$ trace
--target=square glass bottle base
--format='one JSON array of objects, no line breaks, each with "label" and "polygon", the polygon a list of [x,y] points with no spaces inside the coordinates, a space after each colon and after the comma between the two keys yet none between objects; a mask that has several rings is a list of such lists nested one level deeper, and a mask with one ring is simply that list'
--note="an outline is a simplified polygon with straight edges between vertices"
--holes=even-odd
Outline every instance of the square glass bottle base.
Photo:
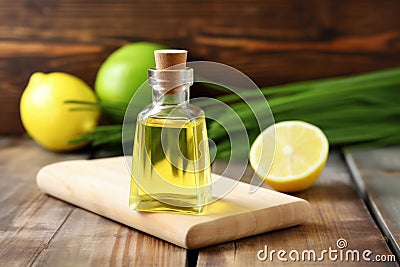
[{"label": "square glass bottle base", "polygon": [[[133,210],[149,212],[168,212],[188,214],[198,214],[203,211],[204,205],[196,205],[191,203],[196,203],[197,198],[190,196],[171,196],[170,194],[166,196],[164,195],[155,196],[156,198],[149,195],[143,195],[134,197],[130,202],[130,208]],[[179,204],[175,201],[180,198],[181,202]],[[177,205],[166,204],[168,203],[174,203],[174,201]],[[165,202],[159,201],[161,200],[165,200]]]}]

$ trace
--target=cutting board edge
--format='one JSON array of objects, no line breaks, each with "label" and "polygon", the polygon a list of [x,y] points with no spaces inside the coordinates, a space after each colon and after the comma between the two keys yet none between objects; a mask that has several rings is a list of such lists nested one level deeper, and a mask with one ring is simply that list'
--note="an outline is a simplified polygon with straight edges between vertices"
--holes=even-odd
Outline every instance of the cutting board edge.
[{"label": "cutting board edge", "polygon": [[[59,167],[69,167],[75,163],[85,163],[89,160],[71,160],[69,161],[64,161],[50,164],[43,167],[39,170],[36,176],[36,183],[41,192],[49,196],[79,208],[113,221],[150,235],[159,238],[176,245],[185,248],[184,238],[174,234],[170,235],[163,235],[157,232],[152,232],[149,227],[138,224],[137,225],[132,222],[132,218],[135,218],[135,221],[140,220],[143,224],[145,220],[139,214],[131,214],[127,217],[121,217],[116,214],[106,214],[94,201],[82,203],[80,199],[76,200],[70,198],[68,194],[70,190],[73,191],[62,179],[58,179],[58,174],[55,170]],[[59,186],[48,186],[51,179],[53,185],[60,182]],[[153,215],[157,213],[149,213],[145,215]],[[63,188],[65,190],[58,190]],[[183,230],[187,232],[187,229]]]},{"label": "cutting board edge", "polygon": [[[204,241],[198,242],[198,233],[204,231],[209,228],[210,224],[219,224],[225,226],[219,230],[223,230],[233,217],[239,218],[237,217],[243,216],[249,212],[243,212],[242,214],[229,216],[218,219],[214,221],[208,221],[194,225],[190,227],[185,238],[184,247],[188,249],[196,249],[239,239],[261,234],[269,232],[299,225],[306,222],[311,212],[311,206],[309,202],[301,198],[293,197],[296,198],[296,202],[286,203],[282,205],[259,210],[255,212],[259,217],[261,214],[261,218],[257,219],[256,224],[257,224],[270,214],[272,210],[277,208],[281,209],[281,215],[291,208],[293,212],[289,215],[294,215],[293,219],[284,223],[257,229],[257,227],[250,231],[237,234],[231,234],[217,241]],[[300,216],[296,216],[296,214],[300,214]],[[222,221],[226,223],[218,223]],[[201,237],[200,240],[204,240]]]},{"label": "cutting board edge", "polygon": [[[68,196],[69,185],[61,179],[56,178],[57,182],[62,183],[66,190],[59,192],[58,188],[53,186],[48,187],[49,181],[59,176],[58,169],[65,167],[69,168],[77,164],[80,168],[80,164],[95,163],[95,161],[85,160],[70,160],[47,165],[40,169],[37,174],[37,183],[40,190],[56,198],[67,202],[101,216],[126,225],[133,228],[144,232],[148,234],[165,240],[176,245],[189,249],[193,249],[216,244],[262,233],[291,226],[297,225],[303,222],[306,216],[306,215],[298,220],[291,222],[291,221],[284,224],[276,225],[272,227],[263,228],[253,232],[249,231],[241,234],[233,234],[213,242],[203,241],[199,243],[195,241],[190,241],[197,226],[201,228],[200,224],[206,227],[211,224],[216,223],[216,221],[206,221],[201,223],[197,223],[190,226],[184,231],[185,235],[181,237],[175,236],[168,236],[158,233],[153,233],[145,227],[139,227],[124,219],[103,213],[102,209],[98,210],[92,203],[83,204],[79,201],[72,201]],[[300,198],[280,193],[273,190],[264,189],[275,193],[285,195],[288,199],[292,199],[292,202],[282,204],[282,206],[291,206],[304,205],[298,203],[306,203],[305,205],[309,206],[308,202]],[[230,217],[233,217],[237,215],[232,215],[221,219],[229,221]],[[115,163],[120,162],[120,160],[114,158]],[[251,212],[243,212],[243,214],[253,213]],[[100,159],[109,163],[106,159]],[[97,160],[98,163],[101,160]]]}]

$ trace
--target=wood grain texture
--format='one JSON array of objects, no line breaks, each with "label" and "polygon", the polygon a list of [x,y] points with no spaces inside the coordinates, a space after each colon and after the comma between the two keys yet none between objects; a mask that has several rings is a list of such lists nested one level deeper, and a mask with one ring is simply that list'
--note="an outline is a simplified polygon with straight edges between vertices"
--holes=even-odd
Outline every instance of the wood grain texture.
[{"label": "wood grain texture", "polygon": [[8,227],[13,221],[16,216],[33,205],[32,201],[39,198],[41,194],[36,185],[35,179],[37,171],[43,166],[52,163],[65,159],[81,159],[87,157],[82,154],[59,154],[47,151],[43,149],[33,141],[25,139],[9,138],[0,138],[0,177],[1,181],[0,186],[0,223],[1,227]]},{"label": "wood grain texture", "polygon": [[[219,196],[216,192],[224,192],[223,198],[205,207],[203,213],[199,215],[186,215],[170,213],[151,213],[131,211],[128,204],[130,176],[124,156],[104,159],[94,160],[79,160],[61,162],[42,167],[37,176],[37,183],[40,189],[47,193],[81,207],[170,242],[179,246],[190,249],[194,249],[288,227],[302,223],[308,216],[310,208],[308,203],[304,200],[270,190],[260,189],[253,193],[249,193],[250,188],[247,184],[241,183],[235,185],[235,181],[221,176],[214,176],[212,180],[217,181],[219,185],[226,185],[224,187],[213,185],[214,197]],[[233,189],[226,195],[226,186]]]},{"label": "wood grain texture", "polygon": [[145,266],[149,265],[172,266],[185,266],[187,258],[187,252],[183,249],[93,214],[48,196],[40,192],[36,185],[35,177],[38,170],[45,165],[59,161],[85,158],[86,154],[74,154],[56,153],[45,151],[32,141],[14,138],[0,138],[0,266],[89,266]]},{"label": "wood grain texture", "polygon": [[400,147],[393,147],[364,151],[347,152],[345,156],[356,183],[384,234],[388,239],[398,259],[400,259]]},{"label": "wood grain texture", "polygon": [[157,42],[176,48],[188,49],[190,60],[209,60],[228,64],[246,73],[260,86],[264,86],[314,78],[356,73],[371,70],[397,66],[400,58],[400,21],[398,17],[400,2],[391,0],[358,0],[346,1],[326,0],[318,1],[290,0],[252,1],[227,0],[223,1],[209,0],[196,2],[173,0],[140,0],[136,1],[122,0],[116,1],[106,0],[98,2],[73,0],[17,1],[0,0],[0,134],[22,133],[22,127],[19,121],[18,108],[19,98],[28,81],[29,76],[34,72],[64,71],[79,76],[93,86],[97,70],[102,61],[119,46],[134,41],[150,41]]},{"label": "wood grain texture", "polygon": [[159,239],[150,236],[97,215],[75,207],[68,219],[62,226],[45,250],[42,251],[35,260],[33,266],[145,266],[185,266],[186,260],[186,250],[165,242]]},{"label": "wood grain texture", "polygon": [[46,246],[54,236],[57,230],[64,222],[73,208],[60,201],[49,198],[39,191],[35,182],[35,177],[38,170],[44,165],[65,159],[75,159],[84,158],[84,155],[55,154],[44,150],[32,141],[12,138],[0,138],[0,265],[9,266],[22,266],[30,264],[35,258]]},{"label": "wood grain texture", "polygon": [[[55,154],[44,150],[31,141],[13,138],[0,138],[0,266],[24,266],[28,265],[43,266],[144,266],[149,265],[172,266],[184,266],[187,261],[195,265],[195,254],[132,229],[39,193],[34,181],[35,174],[40,167],[51,162],[79,158],[84,155]],[[311,249],[320,250],[329,247],[336,248],[336,241],[339,237],[347,239],[349,249],[370,249],[375,254],[391,254],[387,247],[384,239],[374,223],[362,201],[356,193],[348,169],[338,153],[332,153],[321,177],[313,187],[297,195],[310,201],[312,208],[312,214],[304,225],[240,240],[236,242],[230,242],[200,250],[198,266],[265,266],[269,262],[257,262],[255,253],[267,244],[270,249]],[[377,170],[382,167],[388,175],[395,174],[399,166],[397,152],[391,150],[387,156],[382,152],[374,152],[375,156],[379,155],[387,160],[375,162],[369,154],[368,166]],[[344,262],[323,262],[313,263],[303,262],[298,265],[330,265],[343,266]],[[397,266],[388,262],[379,264],[383,266]],[[365,262],[353,263],[365,267]],[[245,175],[252,176],[250,168]],[[276,260],[272,264],[280,266]],[[219,169],[224,168],[221,163]]]},{"label": "wood grain texture", "polygon": [[[339,238],[345,238],[348,245],[345,249],[357,249],[361,251],[369,248],[376,255],[380,254],[387,255],[391,254],[381,233],[375,224],[362,200],[358,196],[348,170],[343,160],[337,152],[329,155],[327,165],[317,183],[307,190],[296,195],[309,201],[312,207],[312,212],[307,222],[298,227],[268,233],[251,238],[247,238],[234,242],[225,243],[221,245],[203,249],[199,251],[198,266],[264,266],[271,263],[275,266],[285,266],[287,262],[281,262],[275,257],[272,262],[268,259],[264,262],[257,260],[257,252],[267,245],[269,250],[278,250],[282,249],[288,252],[294,249],[300,251],[313,249],[318,252],[328,248],[337,249],[336,243]],[[326,257],[324,261],[314,262],[296,262],[302,266],[309,265],[320,265],[335,266],[352,265],[365,266],[366,262],[349,262],[331,261]],[[386,266],[398,266],[393,262],[385,262]],[[383,264],[374,262],[377,266]]]}]

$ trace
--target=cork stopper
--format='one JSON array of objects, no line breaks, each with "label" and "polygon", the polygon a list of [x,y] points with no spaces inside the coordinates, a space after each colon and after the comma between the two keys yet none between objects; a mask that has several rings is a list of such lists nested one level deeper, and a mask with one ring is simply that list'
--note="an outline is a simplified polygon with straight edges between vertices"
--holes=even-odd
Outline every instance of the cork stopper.
[{"label": "cork stopper", "polygon": [[[176,94],[181,92],[185,89],[182,85],[176,86],[175,85],[181,84],[182,76],[183,72],[174,72],[177,70],[183,70],[186,68],[187,52],[186,50],[170,49],[155,50],[154,52],[156,64],[156,69],[163,72],[157,72],[157,76],[160,80],[164,80],[164,85],[167,89],[162,92],[168,94]],[[161,70],[167,70],[164,72]]]},{"label": "cork stopper", "polygon": [[176,66],[172,69],[184,69],[186,66],[187,55],[187,51],[185,50],[171,49],[161,49],[163,50],[158,50],[154,51],[155,58],[156,64],[156,68],[157,70],[161,70],[169,68],[173,66]]}]

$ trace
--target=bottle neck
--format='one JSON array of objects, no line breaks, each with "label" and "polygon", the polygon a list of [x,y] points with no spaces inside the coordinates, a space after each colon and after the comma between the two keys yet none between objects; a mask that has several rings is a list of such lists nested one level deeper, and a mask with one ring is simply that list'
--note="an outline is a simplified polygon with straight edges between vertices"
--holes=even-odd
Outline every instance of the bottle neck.
[{"label": "bottle neck", "polygon": [[152,96],[153,100],[153,104],[162,105],[178,105],[184,103],[188,103],[189,99],[189,88],[193,83],[193,69],[189,68],[179,69],[174,69],[158,70],[151,68],[148,73],[149,73],[149,85],[152,86],[153,92]]},{"label": "bottle neck", "polygon": [[153,87],[152,98],[153,104],[158,105],[178,105],[184,103],[188,103],[189,101],[189,85],[183,85],[185,86],[180,86],[179,89],[173,90],[173,92],[169,91],[164,91],[158,88]]}]

